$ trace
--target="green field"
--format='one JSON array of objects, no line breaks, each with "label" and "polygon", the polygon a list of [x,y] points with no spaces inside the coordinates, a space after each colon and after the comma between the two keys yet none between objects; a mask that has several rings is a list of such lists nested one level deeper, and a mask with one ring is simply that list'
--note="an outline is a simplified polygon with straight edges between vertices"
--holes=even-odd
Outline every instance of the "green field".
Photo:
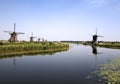
[{"label": "green field", "polygon": [[0,43],[0,56],[13,55],[29,54],[40,53],[52,52],[61,51],[67,50],[69,47],[70,46],[66,43],[60,42],[22,42],[20,43]]}]

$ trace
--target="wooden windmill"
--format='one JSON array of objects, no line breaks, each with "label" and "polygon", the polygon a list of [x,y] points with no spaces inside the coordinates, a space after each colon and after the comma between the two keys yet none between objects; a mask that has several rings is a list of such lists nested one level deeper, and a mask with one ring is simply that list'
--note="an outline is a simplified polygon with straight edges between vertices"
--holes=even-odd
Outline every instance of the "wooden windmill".
[{"label": "wooden windmill", "polygon": [[38,38],[39,42],[41,40],[43,43],[45,41],[44,38]]},{"label": "wooden windmill", "polygon": [[14,42],[18,42],[17,35],[21,34],[25,34],[22,32],[16,32],[16,24],[14,22],[14,31],[13,32],[11,31],[3,31],[6,32],[10,34],[10,39],[7,41]]},{"label": "wooden windmill", "polygon": [[38,35],[38,42],[42,41],[41,42],[47,41],[43,38],[40,38]]},{"label": "wooden windmill", "polygon": [[92,45],[97,44],[99,43],[97,41],[98,37],[102,37],[104,36],[97,35],[97,27],[96,30],[96,34],[92,35]]},{"label": "wooden windmill", "polygon": [[38,37],[34,37],[33,34],[34,33],[31,33],[30,42],[31,42],[35,41],[33,39]]}]

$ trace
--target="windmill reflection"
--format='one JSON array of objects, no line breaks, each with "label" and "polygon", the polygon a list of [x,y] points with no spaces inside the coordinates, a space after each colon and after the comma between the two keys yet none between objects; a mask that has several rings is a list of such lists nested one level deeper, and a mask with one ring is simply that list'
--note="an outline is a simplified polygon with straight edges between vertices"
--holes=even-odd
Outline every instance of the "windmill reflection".
[{"label": "windmill reflection", "polygon": [[92,53],[95,55],[99,54],[97,52],[97,47],[96,46],[92,46]]},{"label": "windmill reflection", "polygon": [[16,60],[14,56],[13,61],[13,66],[14,68],[16,64]]},{"label": "windmill reflection", "polygon": [[91,46],[92,48],[92,54],[95,56],[94,63],[95,68],[97,68],[98,62],[98,54],[104,54],[102,52],[98,52],[97,48],[98,47],[93,45]]},{"label": "windmill reflection", "polygon": [[97,57],[98,52],[97,51],[97,47],[92,45],[91,48],[92,46],[92,54],[95,55],[94,64],[95,68],[97,68],[97,62],[98,58]]}]

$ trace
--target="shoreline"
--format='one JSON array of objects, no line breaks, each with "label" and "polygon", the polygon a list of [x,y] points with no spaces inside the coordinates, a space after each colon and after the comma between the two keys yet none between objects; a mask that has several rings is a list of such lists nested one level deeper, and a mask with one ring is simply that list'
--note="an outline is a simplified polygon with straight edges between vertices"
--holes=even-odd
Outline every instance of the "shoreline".
[{"label": "shoreline", "polygon": [[19,55],[23,55],[36,54],[46,53],[50,54],[48,53],[52,54],[52,51],[54,53],[62,51],[65,51],[69,49],[69,44],[60,42],[40,42],[38,43],[4,43],[1,45],[0,46],[0,57],[7,56],[9,56],[13,55],[14,56]]},{"label": "shoreline", "polygon": [[93,46],[107,48],[116,49],[120,49],[120,42],[114,41],[116,42],[109,42],[105,41],[101,42],[103,41],[98,41],[99,44],[93,45],[91,43],[91,41],[63,41],[61,42],[72,43],[77,44],[88,45]]}]

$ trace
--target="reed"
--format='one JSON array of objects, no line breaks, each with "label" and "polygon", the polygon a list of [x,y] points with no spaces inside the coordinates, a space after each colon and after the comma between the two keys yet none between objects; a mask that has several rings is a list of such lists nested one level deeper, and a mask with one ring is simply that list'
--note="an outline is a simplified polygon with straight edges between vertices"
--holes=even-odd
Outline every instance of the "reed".
[{"label": "reed", "polygon": [[102,44],[97,45],[100,47],[112,48],[116,49],[120,49],[120,43],[104,43]]},{"label": "reed", "polygon": [[36,42],[23,42],[21,43],[4,43],[1,45],[0,46],[0,55],[9,54],[7,55],[12,54],[23,54],[28,53],[32,53],[36,52],[34,53],[38,52],[36,53],[40,52],[43,53],[41,52],[46,52],[50,51],[48,52],[52,51],[50,52],[55,51],[65,50],[69,48],[69,45],[65,43],[59,42],[38,42],[40,43]]}]

